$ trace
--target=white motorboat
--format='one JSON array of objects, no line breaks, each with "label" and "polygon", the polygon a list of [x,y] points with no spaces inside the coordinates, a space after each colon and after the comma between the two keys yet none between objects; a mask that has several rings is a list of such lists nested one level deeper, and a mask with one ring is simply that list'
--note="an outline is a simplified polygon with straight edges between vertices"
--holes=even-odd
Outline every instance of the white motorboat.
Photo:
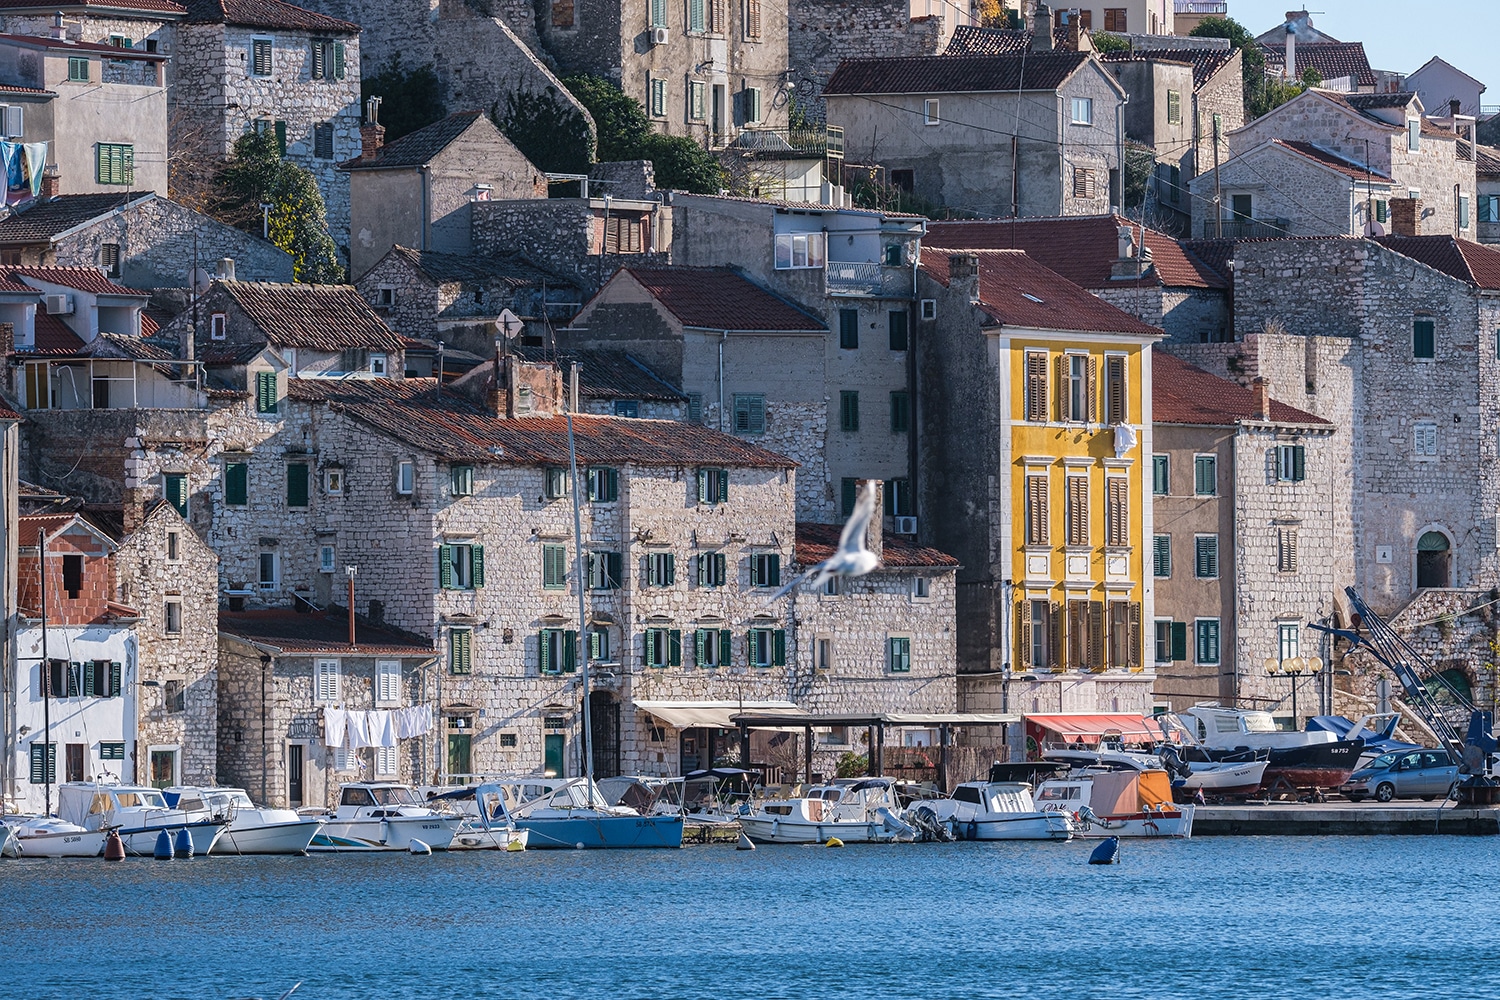
[{"label": "white motorboat", "polygon": [[902,819],[891,780],[882,777],[840,779],[810,788],[806,797],[782,801],[767,801],[738,819],[744,832],[753,841],[764,843],[820,843],[835,838],[846,843],[914,841],[917,832],[913,826]]},{"label": "white motorboat", "polygon": [[955,838],[966,840],[1069,840],[1073,834],[1072,818],[1061,810],[1040,810],[1033,799],[1031,785],[1025,782],[966,782],[958,785],[949,798],[924,800],[914,805],[912,812],[929,818],[949,827]]},{"label": "white motorboat", "polygon": [[497,785],[480,784],[469,786],[424,786],[418,790],[427,803],[439,809],[447,808],[464,820],[449,846],[449,850],[496,850],[523,849],[528,845],[529,831],[517,827],[507,811],[503,794]]},{"label": "white motorboat", "polygon": [[1068,763],[1076,767],[1097,767],[1133,769],[1141,771],[1166,769],[1181,800],[1191,799],[1200,789],[1206,796],[1247,795],[1259,787],[1268,762],[1249,754],[1241,755],[1250,759],[1213,760],[1189,747],[1179,748],[1171,744],[1160,745],[1156,752],[1136,751],[1101,744],[1098,748],[1045,748],[1042,753],[1043,759]]},{"label": "white motorboat", "polygon": [[1342,786],[1357,765],[1364,748],[1364,739],[1358,738],[1341,740],[1335,733],[1324,731],[1291,731],[1278,729],[1273,716],[1269,712],[1228,708],[1210,704],[1200,704],[1178,714],[1177,722],[1200,743],[1210,757],[1220,759],[1248,751],[1269,751],[1269,765],[1264,771],[1262,781],[1268,787],[1326,789]]},{"label": "white motorboat", "polygon": [[519,828],[530,832],[529,847],[535,849],[592,849],[679,848],[682,843],[684,824],[680,809],[674,814],[648,815],[628,806],[608,804],[605,795],[585,777],[568,778],[513,778],[496,782],[505,796],[508,810]]},{"label": "white motorboat", "polygon": [[201,813],[226,820],[224,832],[212,849],[214,854],[304,854],[324,821],[315,817],[305,817],[290,809],[261,808],[256,806],[244,790],[236,788],[181,786],[163,790],[167,803],[190,814]]},{"label": "white motorboat", "polygon": [[314,852],[406,851],[413,841],[420,841],[434,850],[448,850],[464,822],[460,815],[440,812],[426,805],[411,787],[402,784],[357,782],[342,785],[339,806],[333,814],[322,817],[323,826],[313,838],[308,849]]},{"label": "white motorboat", "polygon": [[12,817],[8,822],[13,830],[20,855],[24,857],[97,857],[102,854],[107,836],[107,830],[90,831],[79,825],[53,817]]},{"label": "white motorboat", "polygon": [[190,812],[170,807],[159,789],[141,786],[113,785],[99,782],[70,782],[58,786],[58,817],[90,831],[103,832],[111,828],[118,829],[127,854],[152,856],[159,836],[164,831],[175,840],[178,831],[187,830],[193,854],[199,856],[208,854],[224,831],[225,820],[214,818],[207,810]]},{"label": "white motorboat", "polygon": [[1075,836],[1084,838],[1121,837],[1155,837],[1186,838],[1191,836],[1194,805],[1176,805],[1172,800],[1170,778],[1164,770],[1113,769],[1089,767],[1075,770],[1065,777],[1049,778],[1039,784],[1035,800],[1044,809],[1070,813]]}]

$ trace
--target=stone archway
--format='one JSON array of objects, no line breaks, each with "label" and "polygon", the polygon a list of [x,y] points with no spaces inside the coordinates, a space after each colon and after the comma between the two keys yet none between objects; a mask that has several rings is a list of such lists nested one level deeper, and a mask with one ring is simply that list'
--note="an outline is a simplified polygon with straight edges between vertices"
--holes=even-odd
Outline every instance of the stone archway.
[{"label": "stone archway", "polygon": [[1453,586],[1452,544],[1447,532],[1437,528],[1429,528],[1419,536],[1416,549],[1416,588],[1448,588]]}]

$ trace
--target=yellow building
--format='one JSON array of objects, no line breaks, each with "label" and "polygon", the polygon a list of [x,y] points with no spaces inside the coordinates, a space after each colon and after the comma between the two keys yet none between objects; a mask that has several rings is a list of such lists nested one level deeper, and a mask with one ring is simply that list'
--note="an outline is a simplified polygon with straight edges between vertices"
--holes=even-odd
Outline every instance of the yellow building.
[{"label": "yellow building", "polygon": [[1085,291],[1016,250],[955,252],[923,247],[921,268],[924,326],[918,330],[923,540],[958,555],[960,696],[965,711],[1009,710],[1031,713],[1142,713],[1152,709],[1153,659],[1143,648],[1143,625],[1153,620],[1149,543],[1152,533],[1150,347],[1163,333]]}]

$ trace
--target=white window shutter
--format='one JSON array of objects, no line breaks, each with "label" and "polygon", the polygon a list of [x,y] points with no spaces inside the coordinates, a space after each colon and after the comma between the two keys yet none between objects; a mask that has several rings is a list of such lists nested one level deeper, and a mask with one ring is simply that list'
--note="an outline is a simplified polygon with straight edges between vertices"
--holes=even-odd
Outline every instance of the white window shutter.
[{"label": "white window shutter", "polygon": [[24,135],[24,107],[17,105],[5,106],[4,125],[5,135],[9,137],[20,137]]},{"label": "white window shutter", "polygon": [[340,687],[339,664],[338,660],[318,660],[317,665],[316,684],[318,701],[337,702],[340,697]]},{"label": "white window shutter", "polygon": [[399,660],[380,660],[376,662],[377,678],[377,698],[383,702],[395,702],[400,700],[400,694],[401,664]]}]

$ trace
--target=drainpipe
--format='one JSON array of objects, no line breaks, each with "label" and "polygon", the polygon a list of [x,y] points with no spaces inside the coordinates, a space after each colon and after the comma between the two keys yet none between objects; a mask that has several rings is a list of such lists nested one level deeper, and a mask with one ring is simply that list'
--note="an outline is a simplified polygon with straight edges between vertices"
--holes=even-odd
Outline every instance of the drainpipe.
[{"label": "drainpipe", "polygon": [[718,347],[718,394],[719,416],[719,428],[722,433],[726,430],[725,423],[724,363],[724,351],[727,340],[727,329],[721,332],[721,337]]},{"label": "drainpipe", "polygon": [[420,249],[424,251],[428,249],[429,215],[429,177],[428,168],[425,164],[421,169],[421,217],[419,221],[420,229]]},{"label": "drainpipe", "polygon": [[[260,802],[264,805],[267,801],[268,740],[267,723],[267,669],[271,659],[270,655],[262,654],[260,658],[261,671],[260,725],[262,763],[260,769]],[[306,797],[304,791],[304,802]]]}]

